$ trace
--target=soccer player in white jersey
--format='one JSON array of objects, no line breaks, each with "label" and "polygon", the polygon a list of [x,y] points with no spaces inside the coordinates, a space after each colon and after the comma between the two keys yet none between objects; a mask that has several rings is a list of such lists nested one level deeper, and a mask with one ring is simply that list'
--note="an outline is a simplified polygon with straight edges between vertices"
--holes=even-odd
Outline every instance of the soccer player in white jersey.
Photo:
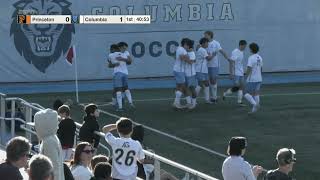
[{"label": "soccer player in white jersey", "polygon": [[178,47],[176,51],[176,56],[174,66],[173,68],[175,80],[176,80],[176,86],[175,99],[173,105],[175,108],[180,109],[184,108],[185,107],[181,105],[181,96],[186,93],[186,88],[185,84],[186,80],[185,73],[185,63],[190,60],[188,56],[187,49],[191,48],[188,46],[191,44],[191,40],[187,38],[183,38],[181,41],[181,46]]},{"label": "soccer player in white jersey", "polygon": [[[141,144],[137,141],[131,139],[132,129],[133,131],[133,125],[132,121],[127,118],[122,117],[115,123],[117,124],[112,124],[104,126],[102,130],[105,134],[105,138],[112,148],[112,155],[113,153],[112,162],[112,171],[111,175],[113,179],[126,180],[135,180],[137,176],[138,169],[137,162],[138,161],[143,164],[145,157]],[[120,137],[116,137],[110,132],[116,129]]]},{"label": "soccer player in white jersey", "polygon": [[247,72],[247,78],[246,91],[245,98],[249,101],[252,106],[252,109],[250,113],[253,113],[257,111],[260,106],[260,89],[262,81],[262,71],[263,61],[260,55],[258,54],[259,50],[259,46],[255,43],[250,43],[249,48],[252,54],[248,59]]},{"label": "soccer player in white jersey", "polygon": [[214,103],[218,102],[217,101],[217,80],[219,73],[219,67],[220,65],[219,60],[217,55],[219,51],[224,57],[226,59],[230,62],[229,63],[231,62],[230,58],[228,57],[226,53],[222,48],[219,42],[213,39],[214,37],[214,35],[212,31],[207,31],[204,33],[204,37],[208,39],[209,39],[209,44],[207,50],[209,54],[215,55],[212,60],[208,62],[208,72],[210,84],[211,92],[211,97],[212,95],[211,101]]},{"label": "soccer player in white jersey", "polygon": [[206,103],[211,103],[210,101],[210,97],[209,93],[210,93],[208,77],[208,70],[207,63],[212,60],[212,55],[210,55],[208,54],[206,49],[208,46],[208,42],[210,41],[206,38],[201,38],[199,42],[200,44],[200,48],[197,50],[196,55],[196,75],[198,82],[198,87],[197,85],[196,90],[197,96],[200,92],[202,87],[204,89],[205,99]]},{"label": "soccer player in white jersey", "polygon": [[[108,55],[107,64],[108,68],[113,68],[120,65],[120,63],[118,62],[116,62],[116,57],[121,56],[120,51],[120,50],[117,44],[112,44],[110,47],[110,54]],[[114,80],[113,79],[113,84],[112,101],[112,105],[116,108],[118,108],[117,102],[116,91],[117,93],[116,89],[117,90],[115,86]],[[115,59],[113,60],[114,64],[113,64],[111,60],[113,58]]]},{"label": "soccer player in white jersey", "polygon": [[[132,61],[132,58],[128,50],[127,51],[128,45],[126,42],[119,42],[118,45],[122,54],[121,55],[121,56],[126,63],[126,65],[131,65]],[[129,103],[130,107],[134,108],[131,92],[128,86],[128,78],[126,78],[126,82],[124,87],[123,88],[123,92],[125,96],[126,96]]]},{"label": "soccer player in white jersey", "polygon": [[[118,107],[117,111],[123,111],[122,97],[122,93],[124,90],[127,94],[128,86],[128,73],[127,66],[126,64],[131,62],[129,58],[124,57],[124,56],[123,52],[122,54],[118,45],[112,45],[111,48],[113,53],[109,54],[109,58],[108,60],[112,65],[114,70],[113,75],[113,81],[114,89],[116,96]],[[133,107],[132,101],[131,94],[129,90],[129,95],[126,94],[129,102]]]},{"label": "soccer player in white jersey", "polygon": [[[197,97],[195,89],[196,85],[196,72],[195,68],[196,56],[194,50],[193,52],[194,41],[191,41],[189,47],[190,47],[187,51],[188,56],[190,60],[189,61],[187,60],[185,64],[185,74],[186,78],[187,94],[186,101],[187,99],[187,108],[190,109],[194,109],[196,106],[196,97]],[[192,97],[192,99],[191,100],[190,93]]]},{"label": "soccer player in white jersey", "polygon": [[237,100],[238,104],[242,105],[243,92],[244,82],[244,69],[243,65],[244,51],[246,47],[247,43],[245,40],[240,40],[239,43],[239,47],[233,50],[232,53],[230,60],[231,59],[232,60],[230,64],[230,75],[234,82],[233,87],[228,89],[223,94],[223,100],[225,100],[226,96],[231,94],[237,92],[237,96],[238,96]]}]

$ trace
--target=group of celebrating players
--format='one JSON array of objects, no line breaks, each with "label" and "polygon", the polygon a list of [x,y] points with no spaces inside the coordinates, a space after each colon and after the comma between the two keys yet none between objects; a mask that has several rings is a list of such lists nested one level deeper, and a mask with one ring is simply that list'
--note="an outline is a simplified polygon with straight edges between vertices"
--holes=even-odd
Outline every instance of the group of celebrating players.
[{"label": "group of celebrating players", "polygon": [[[214,35],[212,31],[206,31],[203,38],[199,39],[199,43],[194,50],[194,41],[188,38],[183,38],[180,45],[176,50],[175,61],[173,69],[174,76],[176,83],[175,99],[173,104],[174,108],[181,109],[194,109],[197,104],[197,98],[202,90],[203,91],[206,104],[213,104],[217,103],[218,97],[217,92],[218,86],[217,82],[219,74],[219,64],[218,53],[221,53],[229,63],[230,78],[234,81],[233,87],[226,90],[223,94],[223,100],[229,95],[233,93],[237,93],[237,102],[240,106],[244,106],[242,100],[244,96],[252,106],[250,113],[254,113],[260,108],[260,88],[262,81],[262,68],[263,62],[261,57],[258,53],[260,47],[255,43],[251,43],[249,47],[251,54],[248,59],[247,69],[245,74],[244,66],[244,51],[248,43],[244,40],[240,40],[238,47],[233,50],[230,57],[225,52],[218,41],[214,40]],[[134,107],[131,94],[128,88],[128,74],[127,65],[132,64],[132,59],[127,49],[128,45],[121,41],[120,43],[111,45],[108,61],[108,66],[114,69],[113,76],[113,81],[114,89],[112,101],[118,111],[122,111],[123,103],[122,99],[126,96],[131,107]],[[181,102],[181,96],[185,97],[187,104],[182,106]],[[245,86],[245,75],[247,76]]]}]

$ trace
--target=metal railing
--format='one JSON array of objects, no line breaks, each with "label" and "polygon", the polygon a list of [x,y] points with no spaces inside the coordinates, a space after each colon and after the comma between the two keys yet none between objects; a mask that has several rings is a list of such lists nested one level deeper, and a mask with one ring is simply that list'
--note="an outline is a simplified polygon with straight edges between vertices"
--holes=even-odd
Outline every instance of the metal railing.
[{"label": "metal railing", "polygon": [[[0,93],[0,101],[1,109],[0,113],[1,127],[1,137],[0,141],[2,145],[5,145],[4,139],[3,139],[5,131],[5,121],[11,121],[11,129],[10,131],[11,137],[15,137],[15,121],[22,122],[21,129],[25,131],[25,137],[31,141],[32,135],[36,135],[36,133],[33,129],[33,125],[34,126],[32,117],[33,111],[39,111],[45,109],[41,105],[34,103],[30,103],[20,98],[7,98],[5,94]],[[161,175],[160,173],[161,169],[160,168],[160,162],[171,166],[181,170],[185,172],[185,179],[189,179],[190,175],[194,175],[200,179],[215,180],[219,180],[215,178],[178,163],[161,156],[149,151],[145,150],[144,149],[144,153],[155,160],[154,167],[155,167],[154,174],[154,179],[159,180]],[[15,114],[15,103],[18,102],[26,108],[24,108],[25,114],[25,121],[20,118],[14,118]],[[6,101],[11,101],[11,118],[5,118],[5,109]],[[105,145],[99,142],[99,146],[105,150],[110,157],[110,149]],[[94,132],[98,135],[104,138],[105,135],[101,132]],[[76,123],[78,132],[82,124]]]}]

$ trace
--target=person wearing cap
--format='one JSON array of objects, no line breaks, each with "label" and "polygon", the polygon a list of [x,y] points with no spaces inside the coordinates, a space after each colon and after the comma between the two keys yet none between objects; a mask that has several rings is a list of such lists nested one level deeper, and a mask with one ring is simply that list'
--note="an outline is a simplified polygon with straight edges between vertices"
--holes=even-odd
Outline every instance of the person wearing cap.
[{"label": "person wearing cap", "polygon": [[251,166],[248,162],[244,160],[242,156],[245,154],[246,149],[247,145],[247,141],[245,137],[232,137],[230,141],[229,140],[229,144],[227,152],[229,156],[225,160],[222,167],[222,171],[223,179],[226,180],[256,180],[260,173],[262,172],[263,168],[260,166],[253,166],[253,169]]},{"label": "person wearing cap", "polygon": [[94,133],[95,131],[99,131],[99,125],[97,121],[97,119],[99,116],[99,112],[98,107],[94,104],[88,104],[85,108],[86,116],[84,116],[84,122],[79,131],[79,140],[83,142],[88,142],[94,146],[94,148],[97,148],[99,144],[100,138],[100,136],[99,136]]},{"label": "person wearing cap", "polygon": [[296,158],[294,157],[296,153],[294,149],[283,148],[278,151],[276,158],[278,164],[278,168],[274,170],[270,170],[266,175],[265,180],[292,180],[292,179],[288,174],[292,171],[294,163],[296,162]]}]

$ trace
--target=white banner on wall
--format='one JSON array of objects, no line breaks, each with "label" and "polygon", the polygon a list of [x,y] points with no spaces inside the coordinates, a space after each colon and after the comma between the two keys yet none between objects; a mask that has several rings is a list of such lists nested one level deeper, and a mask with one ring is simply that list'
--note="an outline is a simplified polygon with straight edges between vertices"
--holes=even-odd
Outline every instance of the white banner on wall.
[{"label": "white banner on wall", "polygon": [[[80,0],[5,0],[1,2],[0,13],[0,82],[32,82],[74,80],[74,66],[69,66],[64,59],[69,46],[75,45],[77,52],[78,70],[79,80],[110,79],[113,71],[105,66],[110,44],[124,41],[129,44],[129,50],[134,58],[134,62],[129,68],[129,77],[138,78],[172,76],[173,57],[175,48],[183,37],[189,37],[197,42],[202,37],[204,30],[212,30],[215,34],[215,39],[219,41],[223,49],[229,53],[236,47],[240,39],[244,39],[250,42],[257,42],[261,48],[260,53],[264,60],[264,72],[320,70],[320,60],[317,52],[320,40],[320,0],[314,0],[267,0],[181,0],[177,1],[167,0],[129,0],[125,1],[113,0],[92,0],[88,1]],[[150,14],[153,19],[150,25],[99,25],[85,24],[63,25],[21,25],[16,23],[16,13],[27,11],[38,14],[89,15],[93,14],[112,15],[138,15]],[[227,62],[220,56],[221,65],[220,74],[228,73]],[[246,58],[250,54],[247,49]]]}]

